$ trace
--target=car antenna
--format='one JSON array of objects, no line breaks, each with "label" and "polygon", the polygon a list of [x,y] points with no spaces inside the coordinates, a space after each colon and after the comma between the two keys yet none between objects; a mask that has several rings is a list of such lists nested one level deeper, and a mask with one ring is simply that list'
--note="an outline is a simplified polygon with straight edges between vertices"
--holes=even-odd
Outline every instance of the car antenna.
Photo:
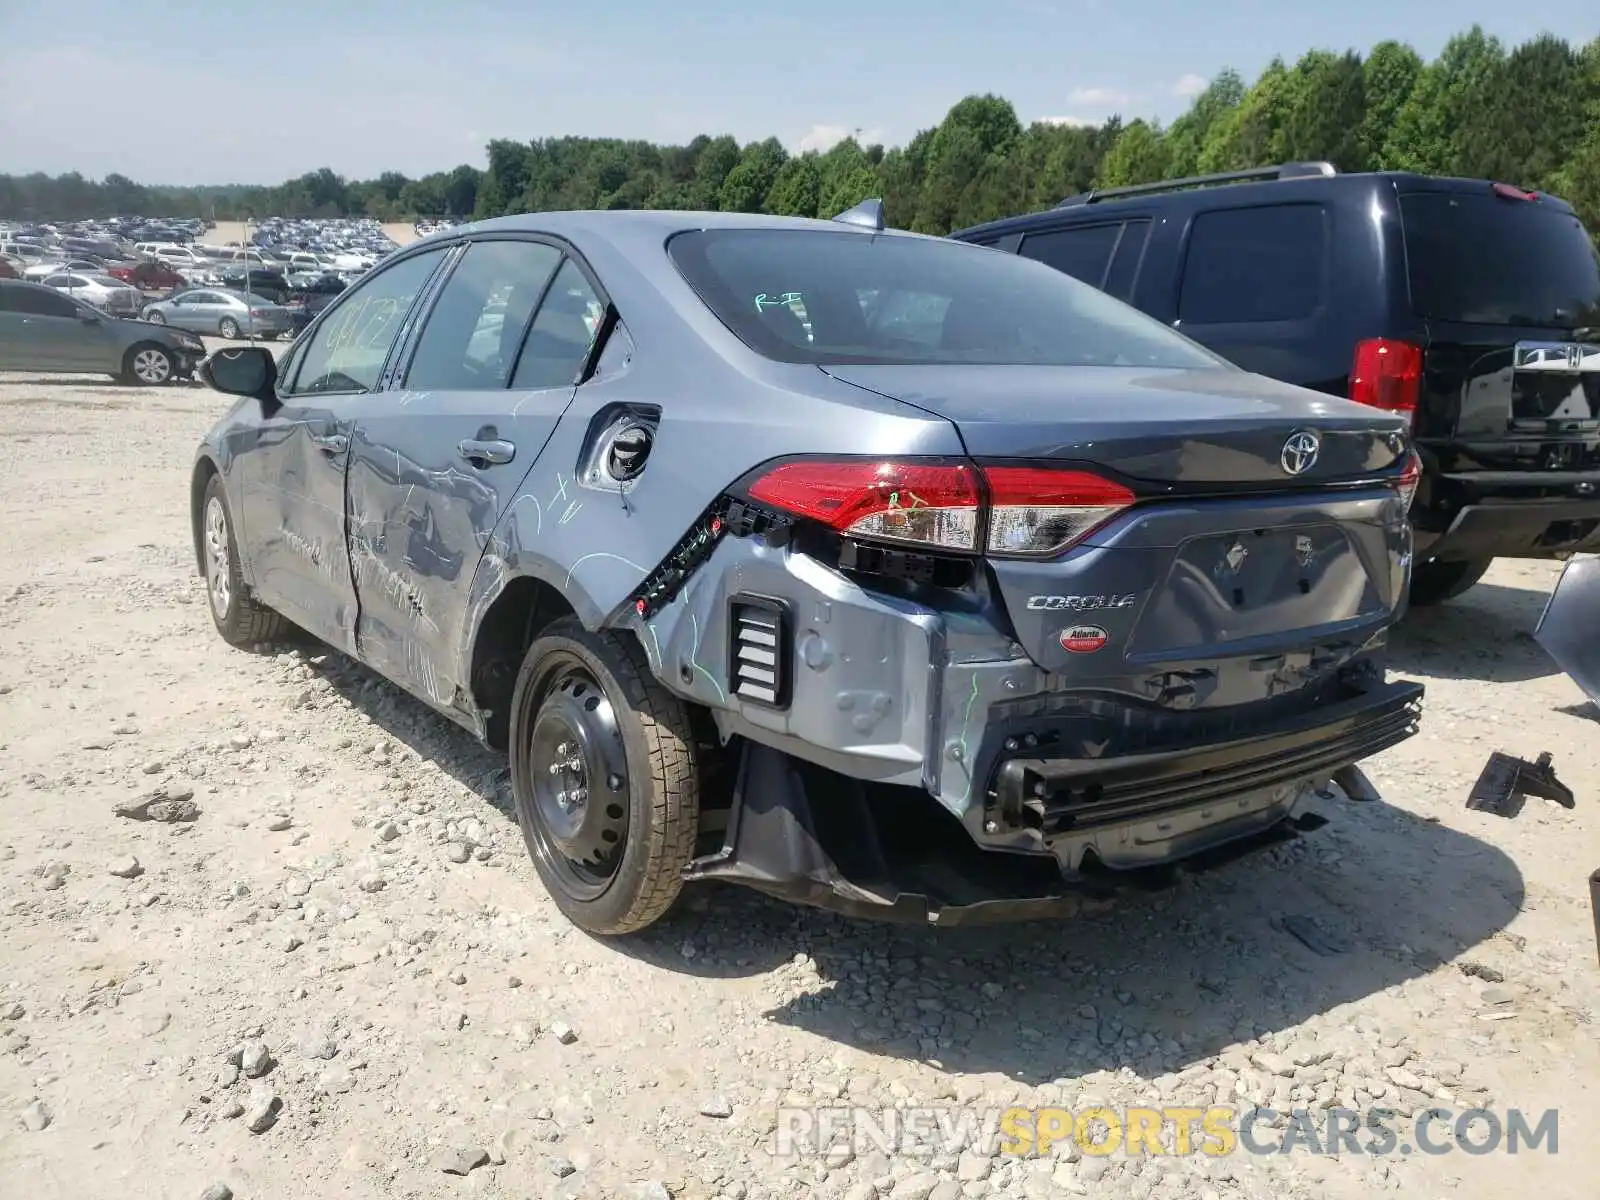
[{"label": "car antenna", "polygon": [[885,229],[885,218],[883,200],[876,198],[869,198],[832,218],[836,222],[854,225],[881,232]]}]

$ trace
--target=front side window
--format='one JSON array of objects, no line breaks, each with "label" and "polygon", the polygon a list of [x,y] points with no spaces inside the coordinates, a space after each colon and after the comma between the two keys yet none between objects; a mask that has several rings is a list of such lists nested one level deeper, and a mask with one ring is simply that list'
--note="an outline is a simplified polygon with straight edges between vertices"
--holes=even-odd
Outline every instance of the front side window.
[{"label": "front side window", "polygon": [[405,259],[371,277],[341,297],[321,321],[308,344],[290,391],[294,394],[367,391],[374,388],[408,311],[448,250],[444,246]]},{"label": "front side window", "polygon": [[512,387],[520,389],[571,387],[587,360],[604,315],[604,307],[580,269],[569,257],[563,261],[542,302],[522,346],[513,374]]},{"label": "front side window", "polygon": [[1224,361],[1135,309],[1049,266],[961,242],[893,234],[878,235],[803,229],[717,229],[680,233],[670,240],[668,254],[702,301],[752,350],[779,361],[816,364],[1123,366],[1230,369]]},{"label": "front side window", "polygon": [[14,310],[37,316],[76,318],[79,311],[76,305],[66,296],[32,289],[23,289],[15,297]]},{"label": "front side window", "polygon": [[560,250],[548,244],[520,241],[488,241],[471,244],[445,284],[428,317],[407,374],[405,386],[410,390],[498,389],[506,386],[527,321],[563,255]]}]

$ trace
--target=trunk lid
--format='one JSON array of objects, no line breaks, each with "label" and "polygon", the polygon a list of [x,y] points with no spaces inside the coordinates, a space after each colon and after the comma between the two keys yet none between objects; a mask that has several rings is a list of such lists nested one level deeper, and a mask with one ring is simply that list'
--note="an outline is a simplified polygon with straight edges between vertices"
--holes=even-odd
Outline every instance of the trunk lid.
[{"label": "trunk lid", "polygon": [[[1155,370],[1122,367],[942,366],[830,366],[824,369],[837,378],[944,416],[957,426],[970,454],[978,460],[1019,459],[1096,464],[1160,494],[1316,487],[1368,477],[1392,468],[1404,448],[1402,418],[1238,370]],[[1288,471],[1290,437],[1309,430],[1319,440],[1315,460],[1298,474]]]},{"label": "trunk lid", "polygon": [[[1405,453],[1404,418],[1234,370],[1165,371],[1098,367],[829,366],[828,374],[944,416],[956,425],[972,458],[1050,464],[1118,476],[1140,499],[1065,552],[1047,560],[992,557],[988,563],[1020,645],[1037,664],[1072,681],[1169,707],[1204,708],[1254,703],[1303,692],[1306,699],[1340,666],[1370,648],[1402,604],[1411,544],[1405,508],[1392,484],[1398,458]],[[1320,440],[1315,460],[1297,475],[1286,468],[1290,439],[1308,431]]]}]

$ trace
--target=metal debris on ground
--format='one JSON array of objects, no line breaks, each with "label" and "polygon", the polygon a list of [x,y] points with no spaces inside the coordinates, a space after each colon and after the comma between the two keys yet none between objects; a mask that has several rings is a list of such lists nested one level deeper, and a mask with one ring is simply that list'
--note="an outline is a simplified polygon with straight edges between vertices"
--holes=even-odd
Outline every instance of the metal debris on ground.
[{"label": "metal debris on ground", "polygon": [[1576,807],[1573,792],[1555,777],[1551,752],[1541,753],[1535,764],[1500,752],[1493,752],[1470,793],[1467,803],[1468,810],[1487,812],[1512,819],[1522,811],[1527,796],[1536,796],[1553,801],[1569,809]]},{"label": "metal debris on ground", "polygon": [[1293,914],[1281,918],[1281,928],[1319,956],[1330,957],[1344,953],[1347,948],[1342,941],[1326,932],[1310,917]]},{"label": "metal debris on ground", "polygon": [[1600,869],[1596,869],[1589,877],[1589,884],[1592,912],[1595,932],[1597,960],[1600,960]]}]

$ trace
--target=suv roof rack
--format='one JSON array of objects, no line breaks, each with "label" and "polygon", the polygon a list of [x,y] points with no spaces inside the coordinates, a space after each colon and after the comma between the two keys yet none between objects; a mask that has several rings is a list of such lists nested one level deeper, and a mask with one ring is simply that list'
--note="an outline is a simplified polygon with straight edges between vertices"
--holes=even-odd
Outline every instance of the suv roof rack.
[{"label": "suv roof rack", "polygon": [[1291,163],[1140,184],[1093,190],[1065,198],[1055,207],[1061,208],[1093,203],[1100,200],[1181,190],[1186,188],[1239,182],[1334,176],[1339,172],[1331,162],[1321,161],[1291,162]]}]

